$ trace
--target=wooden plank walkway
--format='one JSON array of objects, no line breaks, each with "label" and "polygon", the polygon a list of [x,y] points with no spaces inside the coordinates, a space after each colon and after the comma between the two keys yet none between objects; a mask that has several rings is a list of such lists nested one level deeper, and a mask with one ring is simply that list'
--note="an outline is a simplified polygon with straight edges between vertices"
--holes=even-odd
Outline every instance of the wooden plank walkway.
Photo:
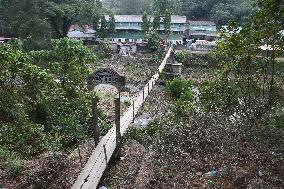
[{"label": "wooden plank walkway", "polygon": [[[116,147],[116,129],[115,124],[110,130],[101,140],[93,152],[84,168],[80,174],[71,189],[96,189],[111,157]],[[168,51],[159,68],[157,72],[148,82],[144,87],[144,96],[143,94],[143,90],[139,92],[134,101],[133,100],[134,106],[134,112],[133,109],[133,104],[128,109],[121,118],[120,122],[121,128],[121,136],[125,133],[128,127],[132,122],[134,117],[137,115],[138,111],[143,104],[147,96],[148,96],[164,68],[172,50],[172,46]]]}]

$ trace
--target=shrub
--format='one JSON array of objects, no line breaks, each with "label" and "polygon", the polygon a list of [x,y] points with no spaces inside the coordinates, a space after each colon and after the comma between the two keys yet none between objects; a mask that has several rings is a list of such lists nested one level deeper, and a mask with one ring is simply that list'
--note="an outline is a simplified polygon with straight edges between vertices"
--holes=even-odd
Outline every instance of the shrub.
[{"label": "shrub", "polygon": [[206,112],[219,113],[229,116],[233,114],[238,111],[239,111],[239,101],[238,103],[239,87],[235,86],[233,82],[226,82],[223,80],[215,80],[213,81],[207,81],[201,84],[199,89],[200,93],[199,97],[200,101],[201,109]]},{"label": "shrub", "polygon": [[66,39],[52,40],[52,48],[49,50],[26,52],[21,49],[21,45],[13,44],[15,45],[6,44],[0,47],[0,62],[1,66],[0,75],[0,143],[11,152],[15,152],[23,157],[28,157],[37,155],[46,150],[64,150],[72,147],[77,143],[91,136],[89,132],[91,112],[90,114],[91,99],[94,94],[86,89],[85,81],[89,73],[87,64],[96,59],[89,49],[83,46],[82,42]]},{"label": "shrub", "polygon": [[16,177],[15,176],[19,175],[22,170],[23,166],[23,160],[19,156],[14,153],[10,151],[6,148],[2,146],[1,148],[0,146],[0,169],[4,169],[5,167],[9,167],[12,175],[12,176]]},{"label": "shrub", "polygon": [[148,41],[148,45],[150,49],[154,52],[158,51],[160,48],[160,37],[157,31],[155,30],[150,30],[150,31],[146,33],[146,37]]},{"label": "shrub", "polygon": [[161,130],[161,124],[158,123],[158,121],[154,121],[152,122],[151,122],[146,126],[142,128],[135,127],[133,126],[128,129],[127,132],[124,137],[124,140],[128,140],[130,139],[135,140],[146,147],[147,147],[152,144],[157,135]]},{"label": "shrub", "polygon": [[278,128],[284,128],[284,115],[280,115],[275,117],[274,118],[272,124],[273,127]]},{"label": "shrub", "polygon": [[167,92],[170,96],[172,98],[175,100],[180,100],[178,99],[185,101],[189,101],[193,99],[192,85],[192,81],[190,80],[185,80],[178,78],[176,78],[170,81],[166,84],[166,90]]},{"label": "shrub", "polygon": [[109,130],[113,127],[113,125],[109,123],[104,122],[106,121],[101,121],[99,126],[100,128],[100,135],[103,136],[107,134]]},{"label": "shrub", "polygon": [[110,47],[109,41],[105,40],[98,43],[100,44],[93,46],[93,51],[96,55],[97,57],[101,59],[106,58],[111,58],[112,54],[112,49]]},{"label": "shrub", "polygon": [[177,61],[184,64],[185,62],[186,64],[188,60],[190,56],[190,55],[189,51],[183,50],[184,51],[180,51],[176,53],[175,57]]},{"label": "shrub", "polygon": [[12,152],[16,152],[20,154],[24,157],[34,156],[37,155],[43,151],[44,141],[45,135],[43,131],[43,126],[41,125],[33,124],[28,122],[24,120],[20,120],[22,121],[18,123],[2,124],[1,132],[1,138],[0,140],[2,145]]}]

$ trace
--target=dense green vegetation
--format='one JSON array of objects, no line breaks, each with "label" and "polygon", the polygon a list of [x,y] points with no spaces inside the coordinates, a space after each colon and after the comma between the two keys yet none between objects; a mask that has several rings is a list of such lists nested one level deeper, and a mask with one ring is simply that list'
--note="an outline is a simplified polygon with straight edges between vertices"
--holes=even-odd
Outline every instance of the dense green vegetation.
[{"label": "dense green vegetation", "polygon": [[[102,6],[99,1],[77,1],[35,0],[15,1],[1,0],[1,29],[5,34],[18,37],[23,40],[12,40],[7,44],[0,45],[0,168],[10,166],[15,176],[21,171],[22,161],[38,155],[48,151],[68,151],[92,136],[91,101],[95,94],[86,89],[86,79],[89,73],[88,65],[98,58],[104,58],[111,55],[107,43],[103,42],[100,47],[94,48],[98,57],[81,42],[64,38],[71,24],[77,23],[84,24],[92,23],[102,37],[109,33],[115,33],[112,14],[110,24],[104,19]],[[283,62],[276,61],[276,57],[284,50],[284,38],[278,32],[283,29],[284,7],[283,1],[271,0],[259,0],[257,5],[259,9],[243,25],[243,29],[238,31],[236,22],[231,22],[228,28],[229,32],[221,34],[222,39],[218,42],[217,46],[208,59],[216,63],[218,68],[213,79],[199,83],[195,83],[189,80],[176,79],[167,83],[166,90],[172,104],[171,115],[162,122],[155,122],[143,130],[130,130],[128,134],[137,140],[148,145],[154,141],[155,137],[159,134],[160,139],[156,145],[163,146],[163,154],[169,153],[179,153],[177,146],[188,151],[192,150],[187,140],[190,122],[198,132],[198,136],[211,140],[210,145],[201,143],[194,143],[195,146],[204,145],[210,152],[213,142],[218,141],[216,136],[204,131],[210,130],[209,124],[221,126],[226,129],[233,125],[237,128],[251,128],[258,130],[269,128],[283,129],[284,114],[283,110],[284,104],[283,78],[284,68]],[[190,19],[208,19],[213,18],[219,24],[225,24],[230,18],[242,23],[252,10],[248,1],[193,1],[158,0],[150,4],[146,1],[140,1],[143,5],[134,4],[145,11],[148,6],[152,7],[156,18],[153,23],[149,23],[145,12],[143,26],[150,48],[154,51],[158,51],[160,46],[160,38],[156,30],[159,26],[158,19],[162,14],[166,14],[165,25],[169,33],[170,13],[187,15]],[[140,14],[140,10],[128,8],[131,4],[128,0],[120,1],[109,1],[114,11],[122,11],[124,7],[130,12],[115,12],[126,14]],[[180,62],[191,64],[190,53],[180,52],[175,56]],[[270,46],[272,50],[263,52],[259,47],[264,44]],[[102,134],[106,133],[111,125],[102,123]],[[156,63],[161,57],[158,53],[152,58]],[[121,3],[118,10],[116,2]],[[123,2],[129,6],[123,6]]]},{"label": "dense green vegetation", "polygon": [[80,41],[73,41],[65,38],[61,40],[53,40],[51,50],[23,52],[20,42],[15,41],[0,47],[0,63],[1,67],[0,76],[0,123],[1,127],[0,140],[0,160],[28,158],[39,154],[45,151],[52,151],[67,150],[75,146],[83,140],[92,136],[90,106],[91,108],[91,100],[94,94],[86,89],[85,82],[89,72],[87,64],[91,63],[96,58]]},{"label": "dense green vegetation", "polygon": [[[276,120],[283,120],[283,79],[284,67],[283,62],[277,62],[275,58],[280,55],[284,48],[284,39],[278,32],[283,29],[281,19],[284,15],[284,4],[273,0],[261,0],[258,5],[260,8],[243,27],[239,33],[235,22],[230,23],[230,34],[222,34],[223,40],[218,42],[216,50],[213,51],[210,56],[210,60],[218,64],[218,70],[215,74],[215,79],[206,81],[198,85],[199,92],[198,97],[199,100],[195,102],[206,114],[215,115],[230,120],[232,119],[241,124],[253,126],[262,125],[274,126]],[[184,82],[175,80],[169,83],[170,95],[174,96],[174,100],[179,99],[180,94],[187,94],[188,87],[182,87]],[[179,53],[175,56],[179,61],[185,63],[192,59],[190,54],[184,51]],[[271,46],[272,50],[264,52],[259,47],[265,43]],[[180,88],[186,91],[180,92]],[[179,85],[180,87],[174,86]]]},{"label": "dense green vegetation", "polygon": [[[279,149],[282,150],[284,143],[283,133],[284,107],[284,63],[276,61],[276,57],[284,50],[284,38],[278,33],[283,27],[281,20],[284,16],[284,2],[269,0],[260,0],[258,5],[260,9],[252,16],[239,33],[235,23],[230,23],[230,34],[222,34],[223,40],[218,42],[217,48],[209,55],[200,54],[194,55],[185,50],[176,54],[176,58],[188,67],[196,66],[205,67],[210,67],[215,70],[214,77],[204,81],[196,82],[182,78],[177,78],[167,82],[165,99],[167,106],[158,99],[156,106],[160,108],[156,112],[162,111],[162,115],[149,124],[149,127],[132,127],[125,136],[129,141],[136,140],[149,150],[142,163],[143,178],[151,174],[151,179],[146,187],[153,188],[191,188],[195,187],[202,188],[245,188],[254,187],[281,188],[284,184],[282,177],[283,168],[283,153],[272,154]],[[264,182],[255,182],[255,178],[262,178],[258,171],[265,170],[267,176]],[[271,46],[271,50],[263,52],[259,47],[265,43]],[[127,178],[141,175],[127,172]],[[119,185],[124,184],[116,180],[109,183]],[[163,92],[157,92],[156,97],[163,96]],[[154,100],[152,99],[147,102],[152,106]]]},{"label": "dense green vegetation", "polygon": [[101,15],[105,13],[100,1],[90,0],[64,0],[60,1],[54,0],[25,0],[21,1],[15,0],[0,0],[0,7],[1,13],[0,22],[0,32],[5,35],[24,39],[25,48],[29,50],[38,49],[45,49],[50,47],[52,37],[53,38],[61,38],[66,37],[69,29],[72,24],[89,24],[93,25],[94,29],[99,29],[100,14]]},{"label": "dense green vegetation", "polygon": [[184,15],[188,17],[188,19],[205,20],[212,20],[216,21],[218,25],[226,25],[229,20],[234,20],[242,24],[255,9],[255,6],[253,6],[253,0],[207,0],[203,1],[197,0],[115,0],[104,0],[103,2],[106,7],[113,11],[117,14],[143,14],[144,11],[147,10],[148,14],[153,14],[159,10],[162,15],[165,15],[167,9],[172,10],[172,13],[178,15]]}]

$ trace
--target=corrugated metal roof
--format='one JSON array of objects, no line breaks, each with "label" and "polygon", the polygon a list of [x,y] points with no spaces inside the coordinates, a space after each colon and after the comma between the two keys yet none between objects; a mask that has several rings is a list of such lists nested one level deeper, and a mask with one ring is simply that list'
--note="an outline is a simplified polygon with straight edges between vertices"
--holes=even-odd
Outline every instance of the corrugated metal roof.
[{"label": "corrugated metal roof", "polygon": [[216,32],[217,30],[216,26],[212,25],[208,26],[210,25],[205,26],[207,25],[198,25],[200,26],[194,25],[189,25],[189,30],[194,31],[207,31]]},{"label": "corrugated metal roof", "polygon": [[216,24],[214,22],[210,21],[194,21],[190,20],[188,21],[189,25],[204,26],[215,26]]},{"label": "corrugated metal roof", "polygon": [[[115,15],[114,18],[115,16],[115,21],[118,22],[122,22],[120,23],[127,22],[133,22],[142,23],[142,15]],[[171,23],[184,23],[185,25],[186,21],[186,16],[172,15],[171,18]],[[151,20],[149,21],[153,21],[154,17],[153,15],[149,15],[148,18],[149,19]],[[109,20],[109,15],[105,15],[106,20]],[[161,22],[163,22],[163,17],[161,17]]]},{"label": "corrugated metal roof", "polygon": [[92,26],[88,25],[83,25],[73,24],[75,25],[71,25],[69,29],[69,31],[85,31],[89,29],[92,29]]},{"label": "corrugated metal roof", "polygon": [[204,40],[196,40],[195,44],[198,45],[216,45],[216,42],[213,41],[213,42],[208,41]]},{"label": "corrugated metal roof", "polygon": [[84,32],[87,34],[95,34],[96,32],[96,31],[92,29],[88,29]]},{"label": "corrugated metal roof", "polygon": [[8,40],[12,38],[0,37],[0,41]]},{"label": "corrugated metal roof", "polygon": [[70,31],[72,32],[68,32],[67,36],[70,38],[92,38],[95,36],[92,34],[87,34],[83,32],[79,31]]}]

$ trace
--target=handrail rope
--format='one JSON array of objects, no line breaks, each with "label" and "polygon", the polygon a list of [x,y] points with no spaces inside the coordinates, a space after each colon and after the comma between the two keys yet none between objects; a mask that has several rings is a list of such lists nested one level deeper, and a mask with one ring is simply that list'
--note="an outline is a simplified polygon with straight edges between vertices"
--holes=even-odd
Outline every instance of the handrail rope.
[{"label": "handrail rope", "polygon": [[[152,87],[151,83],[155,84],[156,80],[158,79],[160,74],[164,68],[166,64],[166,62],[169,56],[172,49],[172,47],[171,46],[166,55],[158,69],[158,72],[154,75],[151,78],[146,84],[143,88],[145,92],[145,88],[149,87],[149,93],[147,92],[148,93],[144,93],[144,100],[143,97],[143,90],[137,93],[137,97],[135,93],[135,95],[133,99],[134,105],[134,112],[132,111],[132,107],[131,106],[126,110],[121,118],[124,122],[128,122],[126,124],[132,120],[133,116],[128,115],[129,112],[132,112],[136,114],[141,106],[145,101],[147,96],[149,96],[150,93],[153,88],[153,85]],[[103,139],[101,140],[97,146],[94,151],[95,151],[98,146],[100,145],[105,146],[110,142],[111,144],[115,143],[116,137],[112,137],[115,132],[115,125],[109,130],[110,131],[106,134],[110,136],[105,140],[104,144],[99,144],[103,142]],[[90,170],[89,170],[87,175],[89,176],[93,170],[101,156],[102,152],[104,153],[104,151],[102,150],[100,150],[98,155],[95,160]],[[84,178],[84,181],[80,186],[81,189],[85,183],[89,180],[85,181],[86,178]],[[104,162],[103,160],[99,165],[100,168]],[[108,163],[108,157],[106,163]],[[141,102],[139,102],[140,100],[141,98]],[[111,140],[110,140],[111,138],[113,139]],[[82,173],[84,170],[81,172]],[[79,176],[78,179],[80,176],[79,174]],[[74,183],[75,184],[77,181]]]}]

